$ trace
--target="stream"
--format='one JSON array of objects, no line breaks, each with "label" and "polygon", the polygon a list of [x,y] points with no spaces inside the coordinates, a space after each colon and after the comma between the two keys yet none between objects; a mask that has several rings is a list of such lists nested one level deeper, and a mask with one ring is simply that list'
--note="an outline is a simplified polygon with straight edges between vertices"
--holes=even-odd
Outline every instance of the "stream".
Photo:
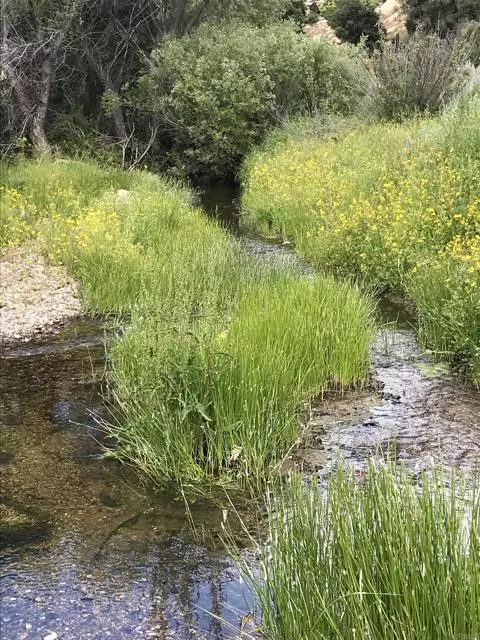
[{"label": "stream", "polygon": [[[0,455],[2,519],[13,524],[2,526],[0,637],[6,640],[92,640],[137,638],[226,640],[238,636],[241,616],[253,608],[249,592],[220,544],[222,510],[200,499],[190,505],[191,515],[187,517],[184,503],[173,490],[155,490],[128,468],[100,457],[105,436],[98,429],[95,418],[104,412],[101,393],[106,364],[105,349],[115,330],[95,320],[71,321],[59,334],[39,342],[6,349],[0,355]],[[321,478],[343,458],[360,473],[371,454],[382,456],[389,452],[419,473],[442,459],[470,474],[480,462],[480,394],[419,348],[404,309],[394,301],[383,307],[384,319],[397,322],[384,326],[372,347],[372,375],[376,383],[375,388],[329,397],[312,408],[308,441],[287,462]],[[218,216],[259,260],[293,263],[299,262],[289,249],[242,235],[232,205],[232,192],[227,189],[208,192],[202,201],[209,214]]]}]

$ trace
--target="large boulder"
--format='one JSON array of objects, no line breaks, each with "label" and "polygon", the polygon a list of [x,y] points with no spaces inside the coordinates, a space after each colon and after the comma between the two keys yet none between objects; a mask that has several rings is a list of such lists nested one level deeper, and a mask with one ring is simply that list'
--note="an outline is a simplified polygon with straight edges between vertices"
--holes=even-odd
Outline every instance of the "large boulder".
[{"label": "large boulder", "polygon": [[402,0],[387,0],[381,4],[378,9],[380,23],[386,33],[388,38],[392,40],[397,39],[403,42],[408,36],[406,24],[406,15],[404,11]]}]

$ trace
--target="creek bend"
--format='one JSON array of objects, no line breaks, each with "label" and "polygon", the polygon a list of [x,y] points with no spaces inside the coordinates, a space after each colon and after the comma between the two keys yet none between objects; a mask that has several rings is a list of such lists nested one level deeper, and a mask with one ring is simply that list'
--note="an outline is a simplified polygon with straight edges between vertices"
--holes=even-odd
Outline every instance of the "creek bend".
[{"label": "creek bend", "polygon": [[[1,354],[0,393],[2,501],[16,524],[5,538],[7,543],[2,555],[2,637],[16,639],[43,638],[54,632],[60,639],[147,638],[224,639],[236,636],[227,623],[239,628],[239,616],[251,608],[250,596],[220,545],[212,544],[220,530],[221,512],[200,499],[190,506],[199,537],[193,536],[183,503],[173,492],[148,489],[127,469],[100,457],[103,436],[91,415],[102,413],[101,387],[105,366],[105,339],[109,337],[101,323],[87,320],[70,322],[55,338],[6,350]],[[480,461],[480,395],[421,351],[407,322],[399,321],[396,329],[383,329],[372,348],[372,373],[379,391],[365,391],[329,398],[313,407],[310,435],[306,445],[295,453],[293,461],[321,477],[343,457],[360,472],[371,453],[384,453],[396,439],[395,456],[419,472],[440,459],[470,472]],[[240,239],[248,252],[272,264],[300,264],[288,249],[246,236]],[[204,203],[211,213],[232,219],[231,193],[210,192]],[[402,309],[389,308],[388,318],[400,318]],[[210,612],[227,621],[223,625]]]}]

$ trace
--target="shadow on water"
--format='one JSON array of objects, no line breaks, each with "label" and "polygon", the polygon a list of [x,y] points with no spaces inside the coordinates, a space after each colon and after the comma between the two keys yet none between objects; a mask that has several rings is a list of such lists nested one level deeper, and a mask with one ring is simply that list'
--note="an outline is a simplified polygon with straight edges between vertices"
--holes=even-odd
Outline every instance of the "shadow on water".
[{"label": "shadow on water", "polygon": [[199,200],[201,205],[207,216],[218,221],[223,226],[235,235],[240,234],[240,227],[238,214],[240,194],[239,189],[229,185],[219,184],[211,186],[206,189],[199,192]]},{"label": "shadow on water", "polygon": [[102,413],[101,387],[105,364],[105,331],[97,321],[72,322],[56,339],[3,352],[0,364],[1,482],[0,495],[3,539],[1,620],[2,638],[42,638],[54,631],[60,639],[148,638],[228,638],[232,632],[206,612],[212,612],[238,626],[237,610],[245,614],[249,606],[238,577],[223,551],[216,551],[212,542],[220,528],[221,515],[215,507],[199,501],[190,507],[197,528],[205,533],[203,543],[193,537],[183,502],[172,492],[153,492],[127,469],[100,457],[104,435],[98,430],[94,416]]}]

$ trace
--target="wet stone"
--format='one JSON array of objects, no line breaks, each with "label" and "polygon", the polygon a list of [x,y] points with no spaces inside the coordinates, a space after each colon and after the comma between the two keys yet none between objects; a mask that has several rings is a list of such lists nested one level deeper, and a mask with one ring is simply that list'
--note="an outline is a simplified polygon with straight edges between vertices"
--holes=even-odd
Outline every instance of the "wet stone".
[{"label": "wet stone", "polygon": [[110,508],[117,508],[117,507],[121,506],[119,502],[112,497],[109,493],[105,492],[101,492],[99,495],[99,501],[102,506]]},{"label": "wet stone", "polygon": [[0,548],[7,547],[12,547],[44,539],[49,534],[49,527],[46,521],[21,508],[10,505],[4,503],[0,503]]},{"label": "wet stone", "polygon": [[5,451],[0,451],[0,465],[5,465],[11,462],[13,458],[14,457],[12,453]]}]

